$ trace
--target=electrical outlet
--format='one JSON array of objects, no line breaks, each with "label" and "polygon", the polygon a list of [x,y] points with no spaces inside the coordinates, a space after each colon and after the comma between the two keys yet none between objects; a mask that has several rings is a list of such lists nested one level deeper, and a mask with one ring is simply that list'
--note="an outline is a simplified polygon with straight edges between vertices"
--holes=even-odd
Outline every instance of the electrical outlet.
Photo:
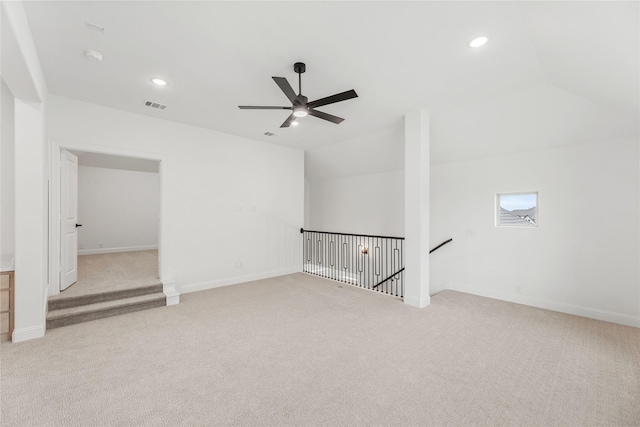
[{"label": "electrical outlet", "polygon": [[243,267],[243,262],[235,262],[234,265],[236,269],[242,269]]},{"label": "electrical outlet", "polygon": [[78,247],[80,249],[84,249],[84,244],[80,243]]},{"label": "electrical outlet", "polygon": [[103,248],[103,242],[99,242],[99,248]]},{"label": "electrical outlet", "polygon": [[517,293],[521,293],[521,287],[520,285],[516,285],[515,288],[515,292]]}]

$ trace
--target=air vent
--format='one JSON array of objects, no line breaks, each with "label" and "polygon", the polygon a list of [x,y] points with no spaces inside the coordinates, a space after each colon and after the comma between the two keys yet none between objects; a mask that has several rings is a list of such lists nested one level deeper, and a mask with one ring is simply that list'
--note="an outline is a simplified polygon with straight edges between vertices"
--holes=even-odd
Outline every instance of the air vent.
[{"label": "air vent", "polygon": [[264,134],[265,136],[274,137],[272,136],[277,136],[277,134],[270,132],[265,132]]},{"label": "air vent", "polygon": [[93,23],[86,21],[85,22],[85,27],[88,29],[102,33],[104,33],[105,29],[105,28]]},{"label": "air vent", "polygon": [[146,100],[148,101],[145,101],[145,105],[151,108],[162,110],[166,109],[167,106],[156,102],[150,101]]}]

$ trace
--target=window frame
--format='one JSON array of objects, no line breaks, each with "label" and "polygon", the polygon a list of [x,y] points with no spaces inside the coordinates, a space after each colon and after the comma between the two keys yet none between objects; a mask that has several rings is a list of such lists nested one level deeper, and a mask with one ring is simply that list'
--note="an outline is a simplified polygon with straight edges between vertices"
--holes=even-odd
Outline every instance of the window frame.
[{"label": "window frame", "polygon": [[[539,228],[540,224],[540,206],[539,199],[540,199],[538,191],[524,191],[522,192],[499,192],[495,193],[494,210],[494,217],[495,227],[508,228],[521,228],[534,229]],[[535,203],[536,213],[535,224],[528,225],[516,224],[512,225],[500,223],[500,208],[501,210],[500,202],[502,196],[517,196],[519,195],[535,195]]]}]

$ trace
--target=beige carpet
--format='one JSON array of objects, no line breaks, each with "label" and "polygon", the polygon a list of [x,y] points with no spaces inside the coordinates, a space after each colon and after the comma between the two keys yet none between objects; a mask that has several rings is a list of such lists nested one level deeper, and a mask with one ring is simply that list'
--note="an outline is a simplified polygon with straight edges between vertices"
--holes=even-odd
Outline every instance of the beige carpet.
[{"label": "beige carpet", "polygon": [[435,296],[430,307],[420,310],[405,305],[399,300],[306,274],[293,275],[184,295],[181,304],[52,330],[41,340],[1,345],[1,425],[6,426],[49,425],[107,426],[166,425],[304,425],[529,425],[640,425],[640,329],[587,319],[450,291]]},{"label": "beige carpet", "polygon": [[86,255],[78,256],[78,281],[59,294],[49,299],[52,300],[98,293],[123,290],[153,285],[159,283],[158,274],[158,250],[147,250],[139,251]]}]

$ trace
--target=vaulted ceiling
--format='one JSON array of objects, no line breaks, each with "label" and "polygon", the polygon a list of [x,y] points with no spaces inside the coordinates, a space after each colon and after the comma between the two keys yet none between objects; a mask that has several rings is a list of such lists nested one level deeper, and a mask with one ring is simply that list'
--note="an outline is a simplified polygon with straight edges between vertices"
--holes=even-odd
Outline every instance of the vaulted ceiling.
[{"label": "vaulted ceiling", "polygon": [[[432,112],[432,158],[439,163],[521,150],[638,135],[640,61],[639,2],[384,2],[372,1],[350,2],[243,2],[192,2],[28,1],[25,6],[49,90],[53,94],[305,150],[313,154],[345,141],[357,147],[369,135],[397,136],[404,113],[419,108]],[[308,71],[303,75],[303,92],[311,100],[354,88],[360,97],[318,109],[346,118],[340,126],[311,117],[301,119],[300,127],[279,129],[288,111],[242,111],[237,105],[287,105],[287,100],[270,76],[283,76],[297,88],[293,62],[306,62]],[[477,35],[489,36],[489,43],[475,50],[467,45]],[[88,49],[102,52],[103,62],[89,61],[83,53]],[[146,99],[168,105],[161,111],[143,106]],[[161,89],[149,82],[152,77],[164,78],[169,84]],[[104,33],[88,27],[86,22],[104,27]],[[264,132],[278,134],[268,138]]]}]

